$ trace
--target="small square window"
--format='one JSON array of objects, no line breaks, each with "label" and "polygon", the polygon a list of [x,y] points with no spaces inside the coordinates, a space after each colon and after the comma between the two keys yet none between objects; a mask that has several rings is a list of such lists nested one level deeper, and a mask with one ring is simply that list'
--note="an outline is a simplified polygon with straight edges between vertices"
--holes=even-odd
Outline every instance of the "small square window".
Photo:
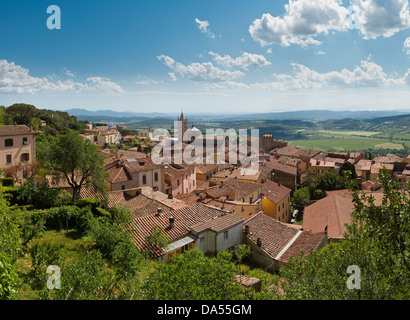
[{"label": "small square window", "polygon": [[13,145],[13,139],[5,139],[5,147],[12,147]]},{"label": "small square window", "polygon": [[23,137],[23,142],[22,140],[23,145],[27,145],[28,144],[28,140],[27,137]]},{"label": "small square window", "polygon": [[229,238],[228,231],[225,231],[224,234],[224,240],[228,240]]}]

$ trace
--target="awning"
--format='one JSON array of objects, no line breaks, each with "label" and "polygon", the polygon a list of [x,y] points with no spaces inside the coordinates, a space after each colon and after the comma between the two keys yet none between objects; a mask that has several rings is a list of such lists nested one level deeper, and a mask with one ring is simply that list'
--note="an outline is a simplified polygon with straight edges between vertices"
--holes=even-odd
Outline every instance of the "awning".
[{"label": "awning", "polygon": [[171,252],[186,245],[195,241],[196,240],[192,238],[188,236],[187,236],[168,245],[166,250],[163,248],[165,252]]}]

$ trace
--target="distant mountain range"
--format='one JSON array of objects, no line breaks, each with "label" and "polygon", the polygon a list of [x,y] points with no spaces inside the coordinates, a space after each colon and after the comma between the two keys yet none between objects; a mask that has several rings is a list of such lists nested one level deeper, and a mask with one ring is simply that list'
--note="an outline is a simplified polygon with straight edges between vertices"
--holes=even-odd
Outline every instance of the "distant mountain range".
[{"label": "distant mountain range", "polygon": [[[357,120],[372,119],[383,117],[397,116],[410,114],[410,110],[406,111],[393,110],[379,111],[343,111],[321,110],[307,110],[303,111],[291,111],[277,112],[261,113],[239,114],[225,113],[227,114],[201,114],[197,113],[193,114],[185,112],[189,119],[194,120],[213,120],[217,119],[226,121],[263,120],[339,120],[348,118]],[[126,118],[129,120],[140,120],[152,118],[176,119],[177,113],[140,113],[128,111],[120,111],[104,110],[92,111],[84,109],[71,109],[65,111],[81,120],[100,121],[113,121],[120,120],[115,118]]]}]

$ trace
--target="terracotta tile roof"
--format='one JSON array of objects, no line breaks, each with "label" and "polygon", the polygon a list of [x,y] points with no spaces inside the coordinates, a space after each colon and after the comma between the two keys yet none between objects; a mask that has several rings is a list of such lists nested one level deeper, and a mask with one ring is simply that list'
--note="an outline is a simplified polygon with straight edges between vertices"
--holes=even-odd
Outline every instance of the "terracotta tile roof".
[{"label": "terracotta tile roof", "polygon": [[[207,194],[216,199],[222,196],[228,196],[231,192],[235,192],[234,196],[234,200],[239,201],[244,197],[246,197],[255,192],[259,190],[262,192],[262,184],[243,181],[228,178],[226,179],[213,179],[212,182],[213,184],[217,183],[217,186],[212,186],[203,190],[207,193]],[[210,193],[209,190],[214,190],[211,192],[215,192],[215,194]]]},{"label": "terracotta tile roof", "polygon": [[311,158],[315,156],[320,153],[320,151],[312,150],[300,149],[296,147],[292,146],[286,146],[286,147],[275,149],[270,152],[270,154],[277,155],[287,156],[299,158],[302,157],[309,157]]},{"label": "terracotta tile roof", "polygon": [[108,178],[106,180],[111,183],[118,183],[123,182],[132,181],[133,179],[129,171],[126,167],[119,165],[110,168],[106,170],[109,174]]},{"label": "terracotta tile roof", "polygon": [[317,250],[326,236],[326,232],[318,233],[313,233],[310,231],[303,231],[299,236],[290,246],[280,257],[279,260],[285,263],[289,263],[290,258],[295,258],[300,257],[302,251],[304,256],[309,254],[310,250]]},{"label": "terracotta tile roof", "polygon": [[328,238],[334,238],[339,239],[343,238],[343,235],[346,230],[345,224],[351,222],[350,216],[354,209],[354,207],[351,194],[345,190],[341,190],[336,192],[327,192],[328,196],[306,207],[304,211],[303,229],[310,230],[315,233],[324,232],[326,227],[327,229]]},{"label": "terracotta tile roof", "polygon": [[193,205],[197,203],[198,203],[199,197],[199,196],[194,193],[189,193],[185,194],[181,194],[174,197],[180,200],[181,200],[189,205]]},{"label": "terracotta tile roof", "polygon": [[[309,165],[312,167],[334,167],[336,166],[336,162],[332,160],[332,161],[321,160],[315,159],[311,159]],[[342,160],[345,161],[345,159]]]},{"label": "terracotta tile roof", "polygon": [[95,198],[101,200],[102,202],[107,200],[106,198],[105,200],[103,193],[99,191],[96,191],[92,185],[86,185],[82,187],[80,193],[78,197],[80,199]]},{"label": "terracotta tile roof", "polygon": [[374,158],[374,162],[378,162],[387,164],[388,163],[392,164],[395,162],[399,162],[403,161],[403,158],[401,158],[393,154],[388,154],[385,156],[381,156],[383,155],[377,156],[378,157]]},{"label": "terracotta tile roof", "polygon": [[247,234],[248,239],[257,245],[259,239],[261,242],[260,248],[273,259],[286,263],[288,262],[291,257],[299,257],[302,249],[306,255],[311,249],[316,250],[324,239],[326,233],[313,234],[312,232],[290,226],[287,224],[282,223],[262,213],[260,213],[247,220],[244,227],[249,226],[249,234]]},{"label": "terracotta tile roof", "polygon": [[241,166],[241,167],[237,169],[232,171],[228,176],[228,178],[235,179],[245,180],[256,181],[260,178],[261,174],[261,170],[255,170],[247,166]]},{"label": "terracotta tile roof", "polygon": [[132,172],[139,172],[162,167],[163,166],[159,164],[155,164],[152,159],[147,157],[145,158],[131,158],[127,157],[127,160],[123,162],[131,171]]},{"label": "terracotta tile roof", "polygon": [[367,171],[371,169],[372,164],[372,160],[366,160],[362,159],[358,161],[355,166],[356,170],[365,170]]},{"label": "terracotta tile roof", "polygon": [[122,190],[120,191],[109,192],[108,199],[108,207],[111,208],[117,205],[123,207],[127,209],[137,217],[147,216],[157,212],[157,209],[160,208],[164,211],[166,210],[170,210],[170,207],[161,202],[150,198],[142,194],[138,194],[134,196],[129,195],[126,190],[124,191]]},{"label": "terracotta tile roof", "polygon": [[370,190],[373,191],[377,190],[381,188],[382,184],[378,182],[375,182],[368,180],[360,184],[362,185],[362,189]]},{"label": "terracotta tile roof", "polygon": [[233,186],[226,184],[221,184],[213,186],[212,186],[205,189],[204,191],[207,195],[208,196],[214,199],[218,199],[224,196],[228,196],[235,193],[235,189]]},{"label": "terracotta tile roof", "polygon": [[35,131],[30,129],[28,126],[24,125],[1,125],[0,128],[0,136],[18,135],[22,135],[33,134],[38,133]]},{"label": "terracotta tile roof", "polygon": [[172,178],[170,179],[176,179],[182,176],[186,175],[195,174],[195,166],[191,165],[178,165],[166,164],[168,165],[164,165],[164,172]]},{"label": "terracotta tile roof", "polygon": [[196,165],[196,172],[202,174],[208,174],[214,171],[218,171],[219,167],[219,165],[217,164],[199,164],[201,165]]},{"label": "terracotta tile roof", "polygon": [[277,171],[285,173],[296,176],[297,174],[297,168],[294,166],[292,166],[279,162],[279,160],[272,158],[271,161],[267,162],[266,161],[266,166],[270,167],[273,171]]},{"label": "terracotta tile roof", "polygon": [[237,204],[229,202],[222,201],[220,200],[216,200],[211,198],[207,198],[202,201],[202,203],[206,204],[206,205],[221,209],[228,211],[232,211],[237,205]]},{"label": "terracotta tile roof", "polygon": [[374,170],[375,173],[380,172],[378,171],[382,169],[382,167],[385,167],[387,170],[392,171],[394,168],[394,164],[392,163],[383,163],[377,162],[372,165],[371,172]]},{"label": "terracotta tile roof", "polygon": [[262,239],[261,249],[267,253],[270,257],[274,259],[289,242],[299,231],[284,224],[262,213],[258,213],[253,217],[249,218],[245,224],[245,226],[249,226],[249,232],[250,232],[247,236],[247,238],[257,245],[258,239]]},{"label": "terracotta tile roof", "polygon": [[[141,251],[146,251],[148,248],[147,236],[149,236],[153,227],[157,227],[162,228],[165,235],[169,236],[171,242],[183,237],[189,235],[192,226],[205,222],[223,213],[219,210],[208,207],[204,205],[199,204],[175,210],[164,210],[160,216],[154,213],[148,215],[135,217],[130,224],[124,225],[124,228],[129,231],[137,248]],[[153,256],[159,256],[165,253],[161,248],[157,248]],[[170,217],[174,217],[174,223],[172,227],[170,225]]]},{"label": "terracotta tile roof", "polygon": [[262,185],[262,191],[265,197],[272,201],[276,204],[278,203],[285,198],[289,196],[290,196],[291,191],[292,190],[284,186],[270,180],[266,180]]},{"label": "terracotta tile roof", "polygon": [[185,202],[175,197],[171,198],[168,197],[168,195],[162,192],[158,191],[154,191],[151,187],[147,186],[144,186],[139,188],[140,189],[142,194],[151,199],[153,199],[173,209],[177,209],[188,206],[189,205]]},{"label": "terracotta tile roof", "polygon": [[205,222],[197,224],[191,227],[191,230],[196,233],[199,233],[208,230],[215,231],[213,232],[219,233],[230,228],[239,224],[243,223],[245,220],[240,217],[234,213],[225,213],[227,214],[223,214]]}]

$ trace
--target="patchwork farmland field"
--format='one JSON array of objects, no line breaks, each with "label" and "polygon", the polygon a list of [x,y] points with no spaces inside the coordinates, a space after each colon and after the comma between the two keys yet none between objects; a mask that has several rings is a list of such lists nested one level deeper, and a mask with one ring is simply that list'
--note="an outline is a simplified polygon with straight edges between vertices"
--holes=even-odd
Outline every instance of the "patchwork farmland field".
[{"label": "patchwork farmland field", "polygon": [[360,151],[370,149],[395,149],[399,150],[404,149],[402,143],[407,141],[390,140],[388,137],[379,137],[380,132],[372,131],[341,131],[319,130],[310,130],[307,132],[303,132],[303,139],[300,139],[289,141],[289,145],[296,146],[305,149],[309,149],[325,151],[331,150],[336,151]]}]

